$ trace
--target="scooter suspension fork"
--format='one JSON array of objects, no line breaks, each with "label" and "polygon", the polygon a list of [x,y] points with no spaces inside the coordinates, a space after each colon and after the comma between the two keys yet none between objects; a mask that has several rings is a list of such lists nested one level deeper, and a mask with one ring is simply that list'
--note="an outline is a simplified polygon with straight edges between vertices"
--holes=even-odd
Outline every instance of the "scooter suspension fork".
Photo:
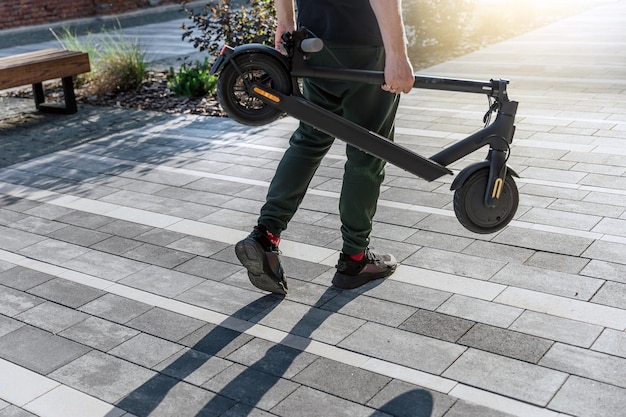
[{"label": "scooter suspension fork", "polygon": [[505,179],[507,174],[507,168],[506,164],[507,160],[507,151],[490,148],[487,158],[490,162],[489,176],[485,194],[484,203],[487,208],[492,208],[496,207],[497,203],[500,198],[504,188]]}]

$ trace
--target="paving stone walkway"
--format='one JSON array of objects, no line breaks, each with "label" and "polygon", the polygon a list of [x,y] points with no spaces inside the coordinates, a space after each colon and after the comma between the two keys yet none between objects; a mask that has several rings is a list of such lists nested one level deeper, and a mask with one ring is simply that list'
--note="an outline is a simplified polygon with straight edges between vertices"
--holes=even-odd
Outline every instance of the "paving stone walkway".
[{"label": "paving stone walkway", "polygon": [[[520,207],[512,225],[493,235],[476,235],[460,227],[452,211],[451,177],[428,183],[389,165],[371,243],[376,249],[393,252],[402,264],[391,278],[356,291],[339,291],[330,285],[340,244],[337,205],[344,155],[339,141],[326,158],[281,245],[291,293],[285,299],[256,291],[234,256],[233,245],[251,230],[277,163],[297,122],[290,117],[255,129],[223,119],[82,106],[74,116],[38,115],[27,100],[2,100],[0,147],[5,140],[44,141],[39,154],[27,145],[10,155],[3,148],[0,175],[0,417],[286,416],[375,416],[490,417],[625,416],[626,404],[626,58],[625,1],[614,1],[563,21],[428,69],[425,74],[480,79],[509,78],[511,98],[520,102],[516,138],[509,163],[519,174]],[[478,129],[488,102],[481,96],[418,90],[403,98],[397,122],[398,142],[427,156]],[[485,155],[479,152],[451,166],[456,171]]]}]

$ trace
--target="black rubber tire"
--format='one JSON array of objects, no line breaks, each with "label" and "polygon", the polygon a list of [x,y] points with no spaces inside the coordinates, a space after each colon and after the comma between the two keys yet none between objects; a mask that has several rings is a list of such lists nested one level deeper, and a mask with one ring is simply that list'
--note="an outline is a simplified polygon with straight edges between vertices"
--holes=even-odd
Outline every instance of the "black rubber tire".
[{"label": "black rubber tire", "polygon": [[262,84],[282,93],[288,94],[291,90],[291,82],[288,70],[283,64],[274,57],[263,53],[246,53],[234,58],[235,63],[241,72],[241,75],[230,63],[222,70],[218,80],[217,95],[220,104],[229,117],[238,122],[246,125],[257,126],[264,125],[272,122],[281,116],[282,112],[276,108],[266,104],[261,100],[250,95],[247,87],[253,83]]},{"label": "black rubber tire", "polygon": [[495,208],[488,208],[483,204],[489,176],[489,169],[485,168],[477,171],[468,177],[463,186],[456,190],[454,196],[454,211],[458,220],[466,229],[479,234],[488,234],[496,232],[508,225],[515,215],[519,202],[519,195],[517,187],[511,175],[507,174],[501,194]]}]

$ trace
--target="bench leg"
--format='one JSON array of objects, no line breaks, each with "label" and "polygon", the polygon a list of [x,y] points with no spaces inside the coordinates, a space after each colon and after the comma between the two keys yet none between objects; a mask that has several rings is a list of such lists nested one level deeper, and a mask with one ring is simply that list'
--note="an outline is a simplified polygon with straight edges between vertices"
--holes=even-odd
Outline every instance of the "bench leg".
[{"label": "bench leg", "polygon": [[34,94],[34,98],[36,107],[39,111],[40,105],[44,103],[45,101],[45,95],[42,83],[32,84]]},{"label": "bench leg", "polygon": [[45,95],[42,83],[37,83],[32,85],[33,88],[35,104],[37,109],[43,112],[59,113],[68,114],[72,114],[77,112],[77,107],[73,83],[73,76],[62,78],[63,91],[64,97],[64,106],[50,103],[45,103]]}]

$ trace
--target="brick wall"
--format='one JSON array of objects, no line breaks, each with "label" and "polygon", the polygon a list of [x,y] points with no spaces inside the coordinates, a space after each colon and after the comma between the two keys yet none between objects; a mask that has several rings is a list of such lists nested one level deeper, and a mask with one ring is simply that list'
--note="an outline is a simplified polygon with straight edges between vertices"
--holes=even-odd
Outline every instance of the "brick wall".
[{"label": "brick wall", "polygon": [[5,29],[54,23],[69,20],[127,13],[158,6],[180,4],[180,0],[1,0],[0,5],[0,30]]}]

